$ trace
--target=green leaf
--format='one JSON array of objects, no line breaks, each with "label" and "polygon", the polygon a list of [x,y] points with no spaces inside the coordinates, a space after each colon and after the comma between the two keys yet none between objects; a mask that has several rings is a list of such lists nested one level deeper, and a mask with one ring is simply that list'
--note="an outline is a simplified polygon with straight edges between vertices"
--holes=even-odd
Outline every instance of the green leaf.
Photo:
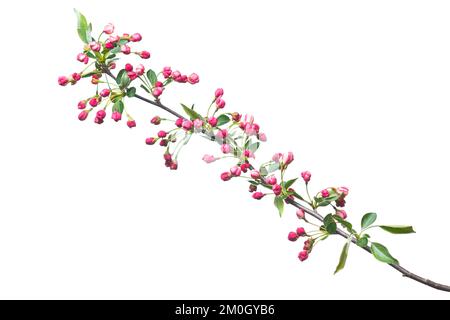
[{"label": "green leaf", "polygon": [[368,242],[368,238],[363,236],[364,237],[360,237],[362,238],[358,239],[356,243],[358,246],[363,248],[367,246]]},{"label": "green leaf", "polygon": [[412,226],[390,225],[392,226],[386,225],[380,225],[382,226],[378,226],[382,229],[393,234],[406,234],[415,233],[415,232]]},{"label": "green leaf", "polygon": [[126,95],[129,97],[134,97],[136,93],[136,89],[135,87],[132,87],[128,88]]},{"label": "green leaf", "polygon": [[89,43],[91,40],[90,31],[90,27],[84,15],[79,12],[78,10],[74,9],[75,13],[77,17],[77,31],[80,38],[84,43]]},{"label": "green leaf", "polygon": [[142,84],[139,86],[146,91],[147,93],[151,93],[150,92],[147,88],[147,87]]},{"label": "green leaf", "polygon": [[120,52],[121,51],[121,47],[119,46],[117,46],[115,47],[109,51],[111,55],[112,54],[115,54]]},{"label": "green leaf", "polygon": [[294,178],[296,179],[292,179],[285,182],[284,186],[286,189],[286,190],[290,188],[296,181],[299,178]]},{"label": "green leaf", "polygon": [[337,215],[333,215],[334,219],[340,224],[349,232],[353,234],[356,234],[356,232],[353,228],[351,223],[343,219],[339,216]]},{"label": "green leaf", "polygon": [[280,217],[282,217],[284,210],[284,199],[281,197],[277,196],[276,198],[275,196],[274,203],[275,207],[278,209]]},{"label": "green leaf", "polygon": [[377,218],[377,214],[375,213],[368,213],[364,215],[361,221],[361,227],[364,229],[368,227],[373,224],[376,220]]},{"label": "green leaf", "polygon": [[150,68],[147,72],[147,77],[149,80],[152,86],[155,86],[155,84],[157,81],[157,76],[155,72],[151,69]]},{"label": "green leaf", "polygon": [[120,113],[121,114],[123,113],[124,109],[124,105],[122,101],[123,100],[119,100],[115,102],[112,109],[114,113],[114,111],[116,111]]},{"label": "green leaf", "polygon": [[249,150],[253,153],[255,153],[258,149],[260,145],[260,143],[259,142],[255,142],[251,144],[246,148]]},{"label": "green leaf", "polygon": [[116,78],[116,82],[119,86],[121,82],[121,80],[123,76],[126,72],[126,71],[127,70],[124,69],[120,70]]},{"label": "green leaf", "polygon": [[91,52],[89,50],[86,54],[87,56],[93,59],[96,59],[95,55]]},{"label": "green leaf", "polygon": [[335,274],[344,268],[345,266],[348,255],[348,254],[350,243],[347,241],[342,250],[340,257],[339,262],[335,270],[334,274]]},{"label": "green leaf", "polygon": [[398,265],[399,263],[389,252],[387,248],[381,244],[373,242],[372,241],[371,247],[371,251],[374,257],[378,260],[385,263]]},{"label": "green leaf", "polygon": [[190,118],[192,120],[199,119],[203,119],[203,117],[195,111],[192,109],[183,104],[181,104],[182,107],[185,112]]},{"label": "green leaf", "polygon": [[326,230],[329,234],[333,234],[336,233],[337,229],[337,224],[334,222],[331,223],[326,226]]},{"label": "green leaf", "polygon": [[265,176],[278,170],[280,167],[279,163],[272,162],[270,163],[260,167],[260,173],[264,176]]},{"label": "green leaf", "polygon": [[230,120],[230,118],[225,114],[221,114],[217,119],[217,126],[221,126],[229,122]]},{"label": "green leaf", "polygon": [[334,222],[333,215],[331,214],[329,214],[325,216],[323,222],[323,223],[325,227],[329,224],[333,222]]},{"label": "green leaf", "polygon": [[129,76],[125,73],[124,72],[120,80],[120,87],[123,89],[127,88],[130,83],[131,83],[131,78],[130,80]]}]

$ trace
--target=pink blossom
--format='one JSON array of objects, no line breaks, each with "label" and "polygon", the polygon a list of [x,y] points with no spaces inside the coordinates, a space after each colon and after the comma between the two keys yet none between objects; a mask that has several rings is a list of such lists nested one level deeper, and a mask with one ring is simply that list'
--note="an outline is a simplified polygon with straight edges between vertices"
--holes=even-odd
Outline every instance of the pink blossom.
[{"label": "pink blossom", "polygon": [[113,43],[108,40],[105,42],[105,48],[109,49],[109,50],[114,48],[115,47],[114,43]]},{"label": "pink blossom", "polygon": [[88,116],[89,112],[85,110],[84,110],[80,112],[78,116],[78,119],[81,121],[87,120],[86,119]]},{"label": "pink blossom", "polygon": [[304,250],[305,251],[301,251],[298,256],[299,260],[303,262],[304,261],[308,258],[308,252]]},{"label": "pink blossom", "polygon": [[120,49],[123,54],[127,55],[131,53],[131,50],[129,46],[125,44],[120,46],[121,49]]},{"label": "pink blossom", "polygon": [[264,133],[259,133],[258,135],[258,139],[263,142],[266,142],[267,140],[266,134]]},{"label": "pink blossom", "polygon": [[297,217],[300,219],[304,219],[305,217],[305,213],[303,209],[299,208],[296,212]]},{"label": "pink blossom", "polygon": [[246,123],[253,124],[254,120],[254,117],[251,115],[246,114],[244,117],[244,123]]},{"label": "pink blossom", "polygon": [[222,139],[226,138],[228,135],[228,131],[225,129],[220,129],[222,130],[218,130],[217,135],[216,133],[217,138]]},{"label": "pink blossom", "polygon": [[115,28],[113,24],[112,23],[108,23],[104,28],[103,31],[104,33],[109,35],[113,33]]},{"label": "pink blossom", "polygon": [[302,237],[306,235],[305,229],[302,227],[300,227],[296,229],[296,234],[300,237]]},{"label": "pink blossom", "polygon": [[266,183],[270,185],[275,185],[277,183],[277,179],[276,177],[272,175],[272,176],[267,177],[265,180]]},{"label": "pink blossom", "polygon": [[163,88],[159,87],[155,87],[152,91],[152,95],[157,98],[158,97],[163,93]]},{"label": "pink blossom", "polygon": [[288,152],[287,154],[284,154],[282,159],[284,164],[287,165],[289,165],[294,160],[294,156],[292,152]]},{"label": "pink blossom", "polygon": [[96,118],[98,118],[102,120],[106,117],[106,113],[105,110],[101,109],[99,110],[98,110],[96,114]]},{"label": "pink blossom", "polygon": [[192,73],[188,78],[188,82],[191,84],[195,84],[199,82],[199,77],[196,73]]},{"label": "pink blossom", "polygon": [[347,218],[347,214],[345,210],[337,210],[336,213],[338,216],[345,220]]},{"label": "pink blossom", "polygon": [[297,233],[293,232],[289,232],[288,236],[288,240],[293,242],[297,240],[298,238],[298,237]]},{"label": "pink blossom", "polygon": [[230,153],[231,149],[230,145],[228,144],[222,144],[221,147],[221,151],[225,154],[226,154]]},{"label": "pink blossom", "polygon": [[231,174],[234,176],[240,176],[241,174],[241,168],[238,166],[233,166],[230,170]]},{"label": "pink blossom", "polygon": [[119,41],[120,41],[120,36],[116,35],[111,35],[108,39],[111,43],[115,43]]},{"label": "pink blossom", "polygon": [[131,36],[130,40],[133,42],[138,42],[142,40],[142,37],[140,33],[135,33]]},{"label": "pink blossom", "polygon": [[199,119],[195,119],[193,122],[194,126],[194,128],[199,129],[201,129],[203,125],[203,121]]},{"label": "pink blossom", "polygon": [[136,73],[132,71],[128,72],[127,73],[127,74],[131,81],[135,80],[138,76],[137,73]]},{"label": "pink blossom", "polygon": [[232,174],[229,172],[225,172],[221,174],[221,179],[224,181],[228,181],[232,178]]},{"label": "pink blossom", "polygon": [[221,88],[217,88],[219,89],[216,89],[215,93],[215,97],[218,98],[222,97],[224,93],[224,90]]},{"label": "pink blossom", "polygon": [[86,54],[82,53],[79,53],[77,56],[77,60],[84,63],[85,64],[87,64],[89,60],[89,58]]},{"label": "pink blossom", "polygon": [[210,163],[211,163],[217,160],[217,158],[216,158],[212,155],[205,154],[202,159],[204,161],[209,164]]},{"label": "pink blossom", "polygon": [[62,86],[66,86],[67,85],[69,81],[67,77],[65,76],[60,76],[58,79],[58,84]]},{"label": "pink blossom", "polygon": [[162,72],[164,77],[165,79],[166,77],[166,79],[170,77],[172,73],[171,67],[165,66],[167,67],[164,67]]},{"label": "pink blossom", "polygon": [[89,47],[90,47],[92,51],[99,52],[101,50],[101,46],[100,43],[93,41],[89,43]]},{"label": "pink blossom", "polygon": [[279,184],[275,184],[272,186],[272,190],[275,195],[278,196],[281,194],[282,190],[281,186]]},{"label": "pink blossom", "polygon": [[262,199],[265,195],[261,192],[254,192],[252,195],[253,198],[257,200],[258,200]]},{"label": "pink blossom", "polygon": [[255,170],[253,170],[252,172],[251,170],[250,176],[254,179],[258,179],[260,178],[260,174],[259,171]]},{"label": "pink blossom", "polygon": [[213,127],[215,127],[216,126],[218,121],[217,118],[213,117],[211,117],[208,119],[208,123]]},{"label": "pink blossom", "polygon": [[150,56],[150,52],[146,51],[143,51],[139,53],[139,56],[143,59],[149,59],[151,55]]},{"label": "pink blossom", "polygon": [[122,116],[121,113],[117,112],[119,111],[114,111],[112,114],[112,119],[117,122],[121,120]]},{"label": "pink blossom", "polygon": [[279,163],[280,159],[284,156],[283,155],[282,153],[275,153],[272,158],[273,161],[277,163]]},{"label": "pink blossom", "polygon": [[330,194],[328,190],[326,189],[325,189],[321,191],[321,194],[323,198],[325,198],[329,197]]},{"label": "pink blossom", "polygon": [[193,122],[189,120],[184,120],[186,121],[183,121],[182,125],[183,129],[187,130],[188,132],[193,126]]},{"label": "pink blossom", "polygon": [[306,183],[308,183],[310,181],[311,177],[311,173],[309,171],[305,171],[301,173],[301,176]]},{"label": "pink blossom", "polygon": [[339,187],[338,190],[338,192],[342,194],[344,197],[348,195],[349,191],[350,190],[346,187]]},{"label": "pink blossom", "polygon": [[128,120],[127,122],[127,126],[130,128],[136,127],[136,121],[134,120]]},{"label": "pink blossom", "polygon": [[145,67],[141,64],[140,64],[136,66],[135,72],[140,76],[142,76],[145,72]]},{"label": "pink blossom", "polygon": [[226,104],[224,100],[220,98],[217,98],[216,101],[216,106],[218,109],[222,109],[224,108]]}]

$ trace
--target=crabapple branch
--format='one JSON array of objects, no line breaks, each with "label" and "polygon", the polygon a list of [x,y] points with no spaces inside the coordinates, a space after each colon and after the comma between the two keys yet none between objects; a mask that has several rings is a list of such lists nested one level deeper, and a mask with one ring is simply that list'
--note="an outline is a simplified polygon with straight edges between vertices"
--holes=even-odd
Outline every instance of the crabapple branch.
[{"label": "crabapple branch", "polygon": [[[155,115],[149,122],[156,126],[167,124],[170,128],[158,131],[155,135],[144,139],[147,145],[159,144],[164,150],[163,157],[165,166],[173,170],[178,170],[178,157],[182,149],[195,134],[216,142],[220,146],[215,154],[205,154],[202,158],[207,164],[224,159],[233,161],[233,165],[219,175],[223,182],[242,177],[248,184],[248,189],[253,199],[271,198],[280,218],[284,213],[287,205],[295,207],[297,217],[304,227],[298,227],[287,235],[288,240],[294,242],[305,237],[303,246],[298,255],[300,262],[309,258],[318,243],[327,239],[334,235],[339,235],[347,240],[342,250],[335,274],[343,269],[346,263],[349,247],[352,243],[374,256],[378,260],[389,265],[407,277],[436,289],[450,292],[450,287],[418,276],[402,267],[385,246],[372,240],[367,230],[376,227],[393,234],[405,234],[414,233],[412,226],[374,225],[378,214],[371,212],[364,214],[361,220],[359,232],[347,218],[347,213],[344,209],[349,191],[347,187],[325,187],[315,194],[310,192],[311,173],[307,170],[288,178],[290,165],[294,160],[293,152],[275,153],[271,159],[258,163],[256,154],[261,144],[267,141],[266,135],[255,121],[253,115],[223,111],[226,105],[223,88],[217,88],[211,98],[210,104],[198,109],[181,104],[184,115],[161,103],[161,97],[175,84],[198,84],[200,79],[196,73],[192,73],[188,76],[166,65],[159,73],[140,64],[133,66],[129,61],[122,65],[117,75],[112,74],[121,57],[133,54],[139,58],[146,60],[151,56],[149,51],[132,51],[132,47],[141,41],[142,37],[140,33],[118,35],[111,23],[106,25],[98,38],[92,36],[92,26],[82,14],[76,11],[78,22],[77,32],[84,45],[77,57],[78,61],[86,65],[83,69],[68,76],[59,76],[58,81],[60,86],[74,85],[83,78],[90,78],[96,92],[79,101],[78,107],[81,111],[78,116],[79,121],[85,121],[91,113],[95,113],[94,122],[99,125],[104,122],[109,108],[113,122],[120,122],[123,116],[127,117],[127,127],[132,128],[138,124],[132,117],[130,108],[126,106],[127,99],[136,98],[157,107],[176,118],[168,119]],[[320,225],[314,224],[307,219],[306,214],[318,220]],[[323,216],[318,212],[318,208],[328,210],[328,214]],[[136,92],[140,88],[144,90],[142,94]]]}]

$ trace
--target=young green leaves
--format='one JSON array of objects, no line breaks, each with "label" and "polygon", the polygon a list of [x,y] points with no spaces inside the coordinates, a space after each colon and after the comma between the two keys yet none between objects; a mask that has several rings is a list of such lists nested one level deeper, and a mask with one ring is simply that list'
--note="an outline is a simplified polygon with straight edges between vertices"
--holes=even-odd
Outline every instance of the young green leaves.
[{"label": "young green leaves", "polygon": [[92,39],[91,35],[92,29],[92,24],[88,23],[84,15],[79,12],[78,10],[74,9],[75,13],[77,17],[77,31],[80,38],[84,43],[88,44]]},{"label": "young green leaves", "polygon": [[399,264],[398,260],[393,257],[392,256],[386,247],[379,243],[373,242],[372,241],[371,247],[371,251],[374,257],[378,260],[385,263],[397,265]]}]

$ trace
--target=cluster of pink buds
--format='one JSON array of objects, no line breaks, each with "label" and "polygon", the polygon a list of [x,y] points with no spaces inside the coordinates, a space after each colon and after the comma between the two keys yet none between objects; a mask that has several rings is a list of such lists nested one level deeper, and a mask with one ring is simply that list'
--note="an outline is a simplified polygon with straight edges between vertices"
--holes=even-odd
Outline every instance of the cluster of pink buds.
[{"label": "cluster of pink buds", "polygon": [[172,81],[172,80],[176,82],[183,83],[197,84],[199,81],[199,76],[195,73],[190,74],[189,76],[181,73],[179,70],[172,71],[171,67],[167,66],[168,67],[164,67],[162,73],[165,79]]}]

